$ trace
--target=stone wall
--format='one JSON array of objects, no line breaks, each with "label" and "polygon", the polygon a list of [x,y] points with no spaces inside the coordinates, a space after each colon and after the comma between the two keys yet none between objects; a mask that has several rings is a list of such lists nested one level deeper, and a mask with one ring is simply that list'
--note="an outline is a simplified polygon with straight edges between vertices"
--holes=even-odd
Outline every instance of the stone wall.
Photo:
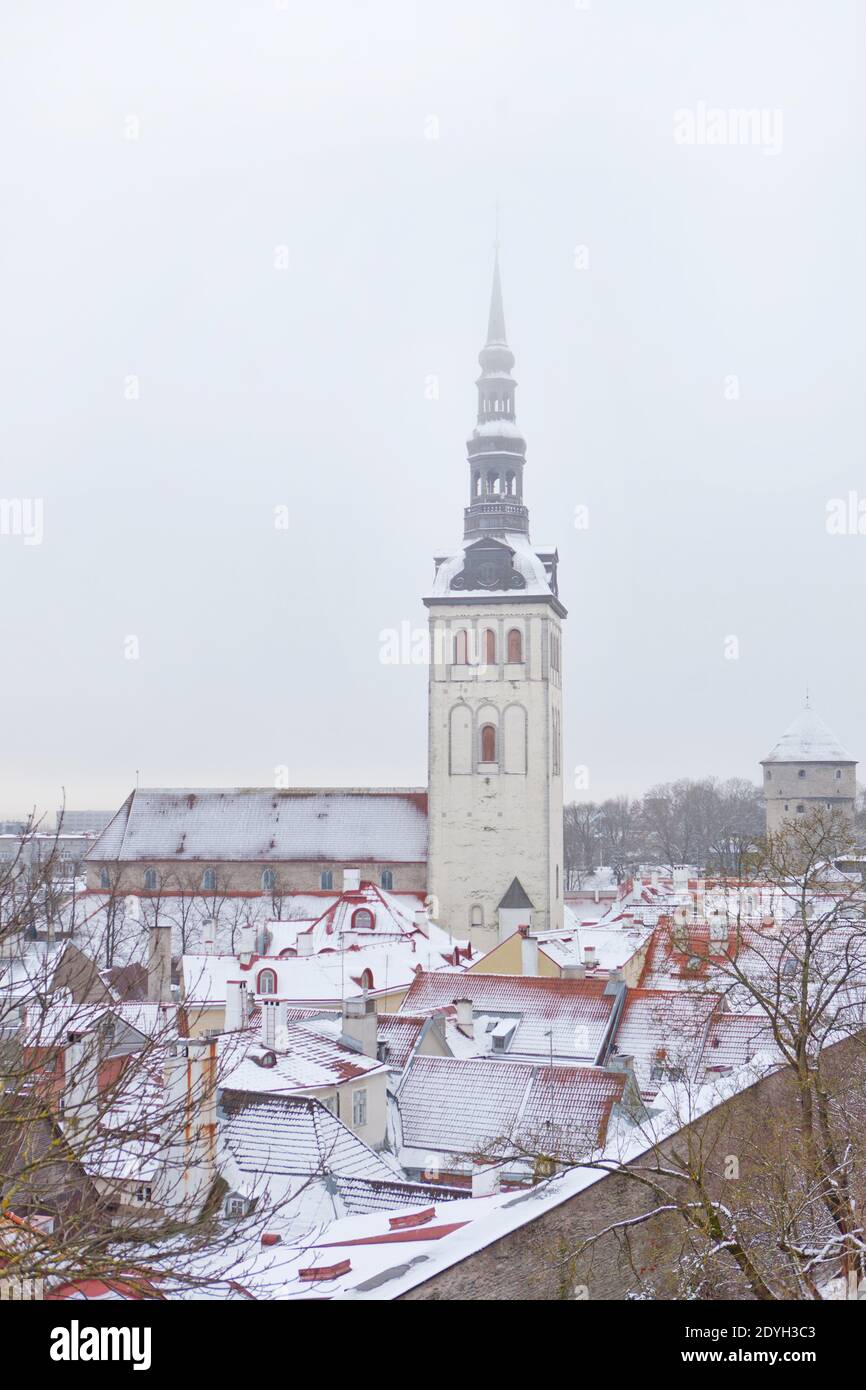
[{"label": "stone wall", "polygon": [[[656,1215],[632,1229],[627,1240],[618,1232],[607,1233],[590,1250],[574,1258],[580,1244],[615,1223],[640,1216],[656,1207],[658,1201],[634,1178],[618,1173],[603,1177],[572,1198],[403,1295],[406,1300],[557,1300],[561,1299],[618,1300],[637,1297],[687,1298],[690,1261],[697,1249],[679,1212]],[[790,1189],[796,1179],[798,1132],[796,1095],[789,1072],[774,1073],[730,1100],[658,1147],[662,1159],[674,1151],[700,1153],[705,1157],[714,1195],[743,1214],[744,1233],[748,1226],[748,1210],[767,1172],[784,1175]],[[863,1096],[866,1085],[866,1042],[863,1035],[834,1047],[829,1071],[838,1092],[848,1099]],[[702,1290],[702,1298],[751,1298],[751,1291],[729,1256],[720,1256],[715,1262],[716,1280]],[[737,1160],[740,1175],[733,1181],[723,1177],[731,1156]],[[862,1190],[864,1153],[860,1151],[856,1179]],[[647,1165],[646,1157],[628,1166]]]}]

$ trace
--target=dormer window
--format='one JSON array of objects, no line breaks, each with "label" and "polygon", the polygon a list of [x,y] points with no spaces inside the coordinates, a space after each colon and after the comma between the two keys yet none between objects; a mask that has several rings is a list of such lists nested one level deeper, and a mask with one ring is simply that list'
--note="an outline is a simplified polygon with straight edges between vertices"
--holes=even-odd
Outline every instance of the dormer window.
[{"label": "dormer window", "polygon": [[371,930],[374,926],[375,919],[373,914],[369,909],[363,908],[359,908],[354,913],[352,919],[352,926],[353,930]]},{"label": "dormer window", "polygon": [[274,995],[277,991],[277,981],[275,971],[269,968],[260,970],[257,983],[257,992],[262,995]]}]

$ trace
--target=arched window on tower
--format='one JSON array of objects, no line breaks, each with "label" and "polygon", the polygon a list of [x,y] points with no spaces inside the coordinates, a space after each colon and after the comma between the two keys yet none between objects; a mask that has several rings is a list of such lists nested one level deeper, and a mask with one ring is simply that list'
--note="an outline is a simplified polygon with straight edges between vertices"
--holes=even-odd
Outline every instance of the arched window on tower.
[{"label": "arched window on tower", "polygon": [[205,891],[214,891],[216,888],[216,870],[209,868],[203,871],[201,887]]},{"label": "arched window on tower", "polygon": [[497,475],[493,470],[489,470],[486,476],[486,493],[490,495],[494,494],[496,489]]},{"label": "arched window on tower", "polygon": [[517,629],[513,629],[508,632],[507,643],[507,659],[509,663],[522,663],[523,659],[522,636],[521,632]]},{"label": "arched window on tower", "polygon": [[497,759],[496,730],[495,726],[491,724],[485,724],[480,731],[481,763],[495,763]]},{"label": "arched window on tower", "polygon": [[507,496],[515,496],[515,475],[513,471],[509,471],[506,475],[505,480],[505,492]]},{"label": "arched window on tower", "polygon": [[496,637],[493,629],[486,629],[484,633],[484,658],[485,664],[489,666],[496,664]]},{"label": "arched window on tower", "polygon": [[475,471],[473,478],[473,491],[475,496],[477,497],[481,495],[481,476],[480,471]]},{"label": "arched window on tower", "polygon": [[470,913],[470,927],[479,928],[483,927],[484,923],[484,914],[482,905],[477,904],[472,906]]},{"label": "arched window on tower", "polygon": [[461,628],[457,632],[455,636],[454,657],[455,664],[460,665],[464,665],[468,664],[468,649],[467,634],[466,630]]}]

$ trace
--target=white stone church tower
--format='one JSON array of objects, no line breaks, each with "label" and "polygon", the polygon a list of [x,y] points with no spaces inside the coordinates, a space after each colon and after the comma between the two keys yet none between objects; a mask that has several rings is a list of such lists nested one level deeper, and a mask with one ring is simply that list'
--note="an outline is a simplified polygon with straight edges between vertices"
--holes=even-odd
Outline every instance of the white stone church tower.
[{"label": "white stone church tower", "polygon": [[475,946],[486,949],[520,925],[559,929],[562,925],[562,621],[567,615],[557,595],[557,551],[532,549],[523,490],[526,444],[515,422],[514,356],[507,345],[498,260],[494,269],[487,341],[479,356],[478,422],[468,443],[469,503],[464,512],[464,539],[460,548],[447,557],[437,557],[433,591],[424,599],[430,622],[428,886],[440,922],[456,936],[469,936]]}]

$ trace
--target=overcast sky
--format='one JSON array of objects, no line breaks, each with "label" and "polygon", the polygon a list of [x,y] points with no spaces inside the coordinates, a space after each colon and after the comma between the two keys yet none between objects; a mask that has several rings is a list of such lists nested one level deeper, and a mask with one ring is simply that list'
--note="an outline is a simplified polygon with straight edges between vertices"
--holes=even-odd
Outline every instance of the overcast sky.
[{"label": "overcast sky", "polygon": [[[801,707],[804,690],[853,754],[866,759],[864,535],[827,533],[828,501],[864,498],[866,14],[859,0],[521,0],[369,0],[84,0],[76,5],[11,0],[4,6],[0,66],[6,207],[2,229],[2,496],[43,501],[42,544],[27,544],[9,510],[0,544],[3,609],[3,814],[56,805],[116,807],[136,781],[152,786],[272,784],[279,766],[300,786],[426,783],[426,669],[380,661],[382,630],[423,627],[433,554],[460,543],[479,349],[486,324],[497,195],[506,314],[528,456],[526,488],[535,543],[559,545],[562,598],[569,610],[565,644],[566,768],[588,766],[591,796],[634,792],[679,775],[758,776],[758,761]],[[763,111],[762,133],[746,143],[706,144],[712,108]]]}]

